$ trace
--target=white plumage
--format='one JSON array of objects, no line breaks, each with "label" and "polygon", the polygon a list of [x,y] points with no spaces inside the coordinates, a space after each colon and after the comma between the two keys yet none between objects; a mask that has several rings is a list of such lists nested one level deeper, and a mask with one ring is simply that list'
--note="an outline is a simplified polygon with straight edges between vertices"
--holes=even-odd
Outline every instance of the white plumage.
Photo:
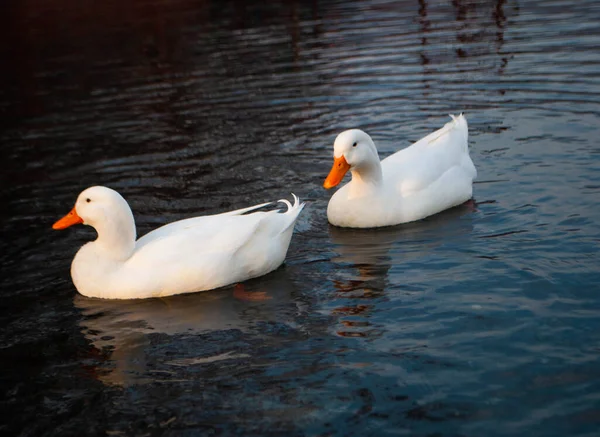
[{"label": "white plumage", "polygon": [[263,275],[273,271],[283,263],[288,249],[296,220],[304,206],[294,194],[294,204],[282,199],[287,206],[287,212],[273,211],[251,212],[268,204],[263,204],[225,213],[192,218],[171,223],[152,231],[136,241],[135,223],[129,206],[119,193],[106,187],[97,186],[86,189],[80,194],[72,211],[54,225],[54,229],[62,229],[76,223],[82,223],[94,227],[99,235],[97,239],[84,245],[77,253],[72,263],[71,270],[72,279],[78,291],[85,296],[102,298],[123,299],[158,297],[213,289]]},{"label": "white plumage", "polygon": [[380,161],[374,143],[366,133],[357,129],[345,131],[338,135],[334,144],[334,165],[324,184],[325,188],[330,188],[338,184],[348,170],[352,173],[352,180],[336,192],[330,200],[327,211],[328,219],[331,224],[342,227],[368,228],[394,225],[419,220],[465,202],[472,197],[472,181],[478,174],[468,153],[468,128],[466,118],[462,115],[456,116],[442,128],[430,134],[408,147]]}]

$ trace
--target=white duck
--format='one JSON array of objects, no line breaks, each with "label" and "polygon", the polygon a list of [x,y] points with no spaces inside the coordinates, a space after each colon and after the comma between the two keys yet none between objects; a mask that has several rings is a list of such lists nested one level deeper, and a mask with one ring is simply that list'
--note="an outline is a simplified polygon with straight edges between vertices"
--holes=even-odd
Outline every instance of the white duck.
[{"label": "white duck", "polygon": [[82,295],[101,298],[124,299],[159,297],[212,289],[242,281],[269,273],[281,265],[285,258],[297,218],[304,206],[294,194],[294,205],[286,200],[279,200],[287,205],[287,212],[273,211],[246,213],[270,204],[266,203],[226,213],[192,218],[171,223],[154,230],[136,241],[136,230],[133,215],[128,204],[120,194],[110,188],[95,186],[83,191],[79,196],[73,209],[68,214],[53,225],[53,229],[63,229],[79,223],[92,226],[98,233],[97,239],[84,245],[77,253],[71,265],[71,275],[75,286]]},{"label": "white duck", "polygon": [[369,135],[358,129],[347,130],[338,135],[334,144],[334,164],[324,183],[326,190],[340,184],[347,171],[351,170],[352,180],[333,195],[328,205],[327,214],[329,222],[335,226],[361,228],[388,226],[419,220],[465,202],[472,197],[472,182],[477,173],[468,151],[468,127],[463,114],[456,116],[442,128],[432,133],[406,148],[380,161],[376,147]]}]

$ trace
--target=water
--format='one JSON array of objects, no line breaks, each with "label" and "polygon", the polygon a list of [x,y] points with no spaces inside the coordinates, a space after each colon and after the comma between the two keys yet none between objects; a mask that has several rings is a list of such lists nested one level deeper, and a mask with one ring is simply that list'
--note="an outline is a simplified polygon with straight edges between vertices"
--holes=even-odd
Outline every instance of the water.
[{"label": "water", "polygon": [[[78,3],[62,1],[14,2],[2,3],[0,91],[2,299],[0,339],[1,433],[11,436],[64,435],[423,436],[593,436],[600,425],[600,54],[600,5],[595,1],[431,1],[193,2],[188,0]],[[78,296],[69,277],[69,264],[79,246],[94,236],[88,228],[52,231],[50,225],[70,209],[79,191],[96,183],[119,190],[132,206],[140,235],[171,220],[232,209],[296,194],[310,203],[299,220],[284,268],[245,284],[254,301],[235,287],[191,295],[137,302],[104,302]],[[463,111],[469,119],[471,155],[479,171],[474,202],[414,224],[375,231],[340,230],[327,225],[325,211],[330,194],[320,187],[330,167],[334,136],[346,128],[360,127],[371,134],[384,157],[445,124],[448,114]]]}]

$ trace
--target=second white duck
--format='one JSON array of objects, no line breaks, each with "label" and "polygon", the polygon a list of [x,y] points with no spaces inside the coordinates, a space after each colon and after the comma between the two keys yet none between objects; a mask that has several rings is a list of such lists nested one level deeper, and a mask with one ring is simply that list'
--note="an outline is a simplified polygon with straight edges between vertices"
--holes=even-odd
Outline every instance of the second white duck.
[{"label": "second white duck", "polygon": [[213,289],[267,274],[280,266],[285,258],[297,218],[304,206],[295,195],[293,205],[286,200],[280,200],[287,205],[287,212],[273,211],[247,213],[267,205],[267,203],[225,213],[192,218],[171,223],[154,230],[136,241],[136,230],[133,215],[128,204],[120,194],[108,187],[96,186],[84,190],[79,196],[72,211],[54,224],[53,229],[62,229],[80,223],[91,226],[97,231],[97,239],[82,246],[72,261],[71,274],[75,287],[82,295],[101,298],[124,299],[158,297]]},{"label": "second white duck", "polygon": [[323,186],[328,189],[337,186],[349,170],[353,179],[336,192],[330,200],[327,210],[328,219],[331,224],[342,227],[366,228],[388,226],[419,220],[465,202],[472,197],[472,182],[478,173],[469,155],[468,144],[468,124],[463,114],[456,116],[442,128],[430,134],[408,147],[380,161],[376,147],[369,135],[358,129],[347,130],[338,135],[334,144],[334,164]]}]

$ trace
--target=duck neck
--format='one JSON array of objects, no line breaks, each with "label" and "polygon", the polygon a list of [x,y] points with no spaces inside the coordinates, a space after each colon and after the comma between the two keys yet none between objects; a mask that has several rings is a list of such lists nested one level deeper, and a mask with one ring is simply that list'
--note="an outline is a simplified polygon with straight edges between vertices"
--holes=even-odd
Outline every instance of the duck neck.
[{"label": "duck neck", "polygon": [[359,167],[356,168],[351,171],[352,179],[350,193],[352,197],[360,197],[379,189],[382,185],[383,179],[381,165],[379,160],[363,164]]},{"label": "duck neck", "polygon": [[127,211],[123,211],[119,215],[108,220],[92,225],[97,232],[98,236],[94,243],[95,247],[102,252],[103,255],[117,261],[123,261],[129,258],[132,254],[135,248],[136,240],[136,232],[134,219],[130,209],[128,207]]}]

